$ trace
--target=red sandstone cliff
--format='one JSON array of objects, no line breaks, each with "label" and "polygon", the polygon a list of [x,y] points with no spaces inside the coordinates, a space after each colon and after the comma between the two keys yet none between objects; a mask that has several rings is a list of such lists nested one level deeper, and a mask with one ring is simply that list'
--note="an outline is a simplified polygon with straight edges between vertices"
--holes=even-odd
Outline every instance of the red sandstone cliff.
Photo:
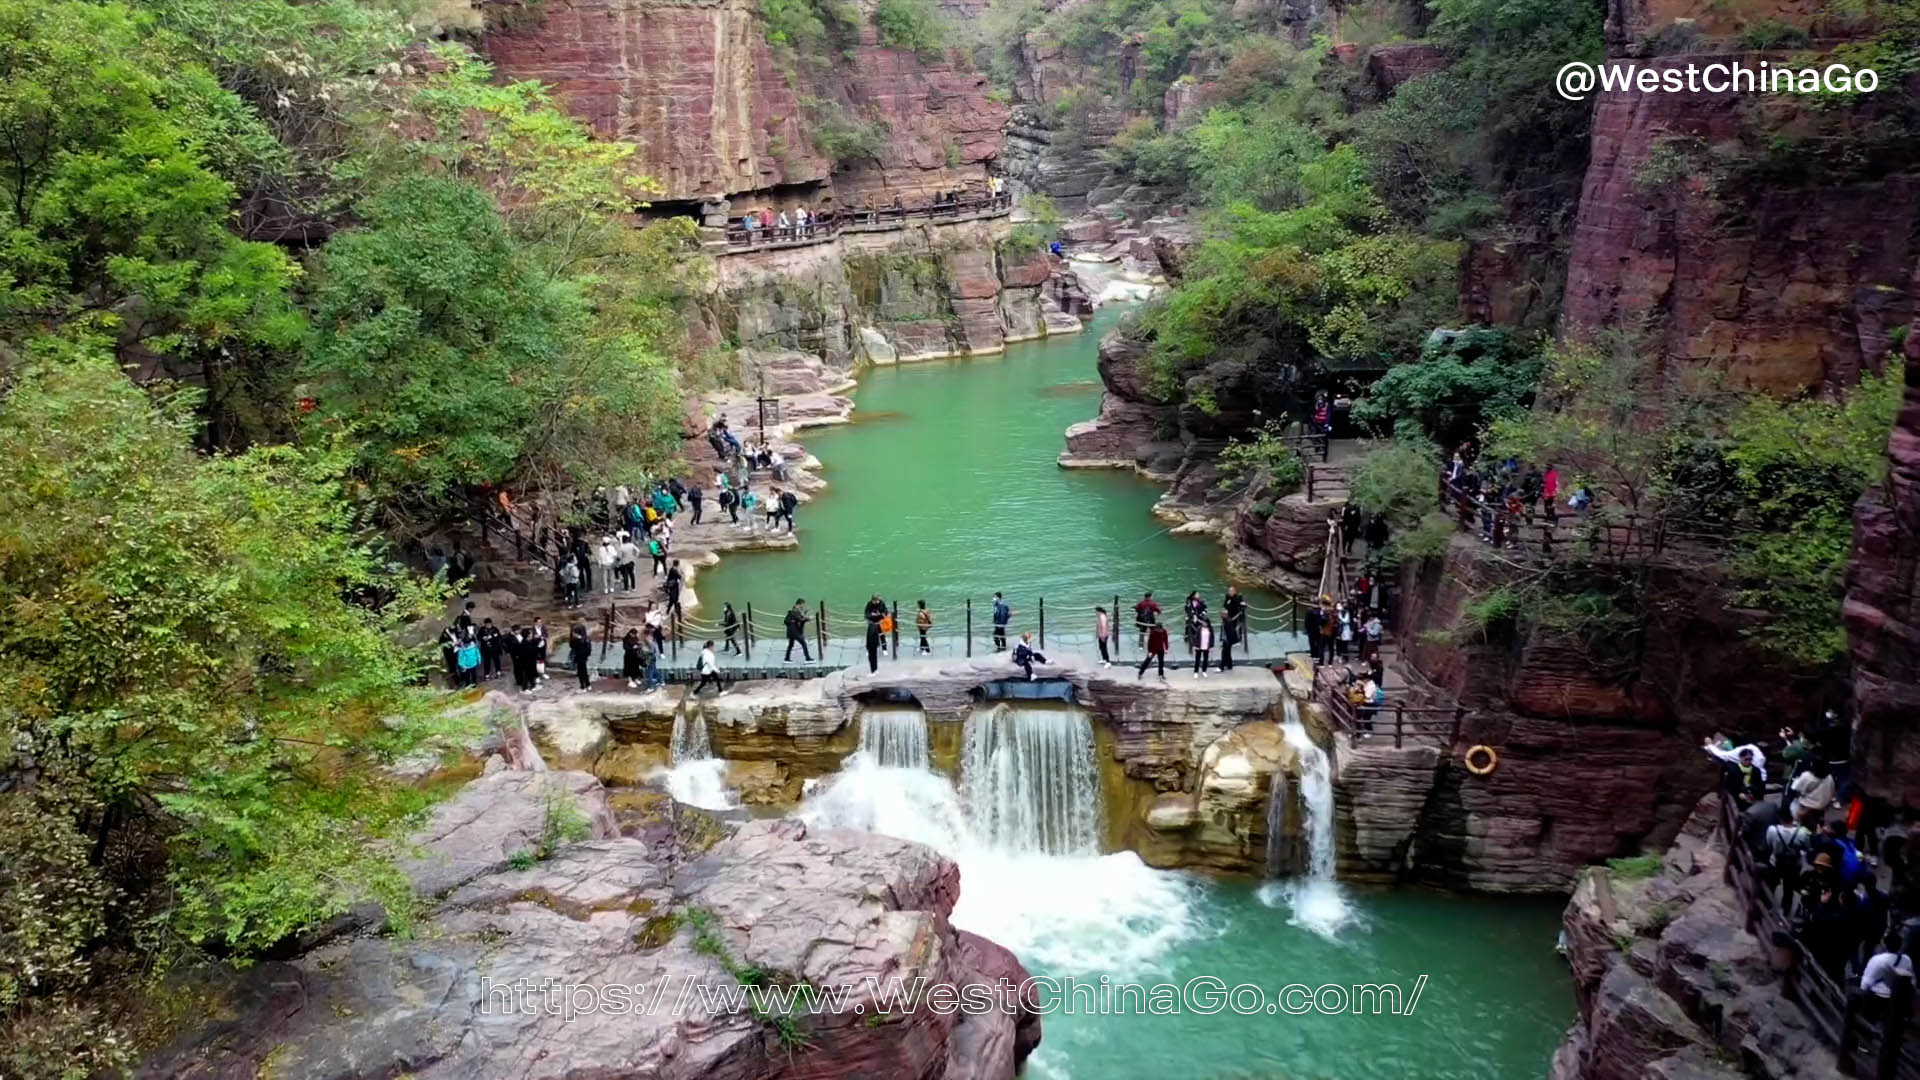
[{"label": "red sandstone cliff", "polygon": [[[634,142],[647,169],[663,183],[663,200],[688,200],[795,185],[829,185],[844,204],[870,192],[903,193],[910,203],[925,193],[983,179],[981,164],[999,157],[1007,107],[989,100],[986,76],[878,44],[869,3],[863,5],[859,39],[846,58],[835,57],[829,74],[814,77],[799,61],[781,59],[768,45],[752,0],[546,0],[537,14],[486,35],[485,52],[506,77],[545,81],[601,135]],[[813,143],[823,119],[833,112],[857,120],[883,122],[888,133],[877,159],[839,173]]]},{"label": "red sandstone cliff", "polygon": [[1889,472],[1885,483],[1866,492],[1856,505],[1854,538],[1843,617],[1847,627],[1853,666],[1855,779],[1871,794],[1907,808],[1920,807],[1920,688],[1920,338],[1907,337],[1906,394],[1888,444]]}]

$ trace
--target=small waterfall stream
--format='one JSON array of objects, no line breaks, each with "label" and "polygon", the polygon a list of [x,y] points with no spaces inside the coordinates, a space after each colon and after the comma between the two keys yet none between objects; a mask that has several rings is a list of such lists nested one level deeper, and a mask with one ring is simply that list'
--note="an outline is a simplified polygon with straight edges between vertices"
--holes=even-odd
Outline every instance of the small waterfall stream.
[{"label": "small waterfall stream", "polygon": [[[1283,701],[1282,736],[1298,757],[1298,797],[1307,852],[1305,874],[1290,880],[1271,882],[1262,888],[1262,899],[1271,905],[1285,903],[1290,909],[1293,923],[1331,938],[1355,916],[1336,881],[1335,813],[1331,763],[1325,751],[1311,737],[1301,722],[1297,703],[1287,696]],[[1284,825],[1287,804],[1280,797],[1286,786],[1283,779],[1276,776],[1274,804],[1269,804],[1268,876],[1274,876],[1276,851],[1273,829],[1276,823],[1275,805],[1282,805],[1278,823]]]},{"label": "small waterfall stream", "polygon": [[923,710],[913,707],[865,706],[860,713],[860,737],[859,750],[880,766],[894,768],[926,769],[930,768],[930,746],[928,722]]},{"label": "small waterfall stream", "polygon": [[1059,855],[1096,854],[1100,845],[1101,809],[1090,720],[1083,711],[1000,703],[971,715],[966,722],[962,755],[962,797],[975,831],[990,845],[1001,850]]},{"label": "small waterfall stream", "polygon": [[1290,869],[1288,856],[1290,846],[1288,838],[1292,804],[1286,773],[1283,769],[1276,769],[1270,780],[1268,810],[1266,818],[1265,875],[1269,879],[1278,879]]},{"label": "small waterfall stream", "polygon": [[658,774],[671,796],[677,801],[708,810],[728,810],[739,806],[738,799],[726,783],[726,761],[713,757],[706,718],[695,711],[684,709],[676,713],[670,746],[671,767]]}]

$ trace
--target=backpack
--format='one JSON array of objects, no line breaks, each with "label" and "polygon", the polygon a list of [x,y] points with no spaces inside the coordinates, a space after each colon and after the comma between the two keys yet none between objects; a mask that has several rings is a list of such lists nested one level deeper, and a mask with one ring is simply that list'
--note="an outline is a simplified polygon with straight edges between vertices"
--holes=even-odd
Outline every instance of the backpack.
[{"label": "backpack", "polygon": [[895,624],[891,615],[885,615],[879,621],[879,628],[882,634],[888,634],[893,632]]},{"label": "backpack", "polygon": [[461,669],[471,669],[479,666],[481,659],[479,646],[475,643],[469,642],[460,647],[457,654],[457,663]]},{"label": "backpack", "polygon": [[790,609],[785,618],[785,626],[791,634],[799,634],[804,627],[806,616],[796,610]]},{"label": "backpack", "polygon": [[1858,882],[1863,875],[1863,864],[1860,854],[1851,840],[1843,838],[1837,841],[1840,856],[1838,869],[1844,883],[1851,885]]}]

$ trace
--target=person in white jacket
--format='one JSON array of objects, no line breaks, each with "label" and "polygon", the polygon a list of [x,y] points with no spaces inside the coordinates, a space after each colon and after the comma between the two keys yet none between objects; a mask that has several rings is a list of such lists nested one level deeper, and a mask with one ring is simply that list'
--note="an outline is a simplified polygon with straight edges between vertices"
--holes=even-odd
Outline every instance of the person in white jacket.
[{"label": "person in white jacket", "polygon": [[711,682],[717,692],[723,688],[718,675],[715,641],[708,640],[699,655],[698,666],[700,678],[693,692],[696,696]]},{"label": "person in white jacket", "polygon": [[604,593],[611,594],[616,590],[616,576],[614,570],[618,563],[618,550],[612,536],[604,536],[596,552],[595,560],[599,568]]}]

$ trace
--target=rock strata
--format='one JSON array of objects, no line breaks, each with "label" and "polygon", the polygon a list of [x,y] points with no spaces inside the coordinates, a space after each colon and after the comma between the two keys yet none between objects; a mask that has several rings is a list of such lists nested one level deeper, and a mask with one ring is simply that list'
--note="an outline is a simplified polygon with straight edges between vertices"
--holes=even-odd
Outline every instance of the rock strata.
[{"label": "rock strata", "polygon": [[[410,937],[367,935],[337,939],[293,960],[192,972],[184,990],[206,1005],[171,1047],[144,1063],[142,1077],[329,1080],[408,1075],[426,1080],[496,1080],[501,1077],[766,1080],[777,1077],[899,1076],[944,1080],[1010,1080],[1041,1035],[1032,1002],[1009,998],[1000,1010],[960,1018],[924,1008],[901,1012],[873,999],[867,980],[965,984],[1020,980],[1026,975],[1011,954],[947,921],[961,886],[956,866],[925,847],[864,832],[808,829],[795,821],[750,822],[706,851],[651,845],[635,836],[610,836],[559,847],[547,859],[509,861],[504,838],[540,830],[548,784],[588,800],[598,785],[569,774],[502,773],[476,781],[442,808],[421,840],[428,861],[460,870],[415,877],[427,905]],[[721,997],[751,967],[765,987],[852,987],[851,1008],[755,1011]],[[649,995],[663,995],[664,1007],[648,1009]]]}]

